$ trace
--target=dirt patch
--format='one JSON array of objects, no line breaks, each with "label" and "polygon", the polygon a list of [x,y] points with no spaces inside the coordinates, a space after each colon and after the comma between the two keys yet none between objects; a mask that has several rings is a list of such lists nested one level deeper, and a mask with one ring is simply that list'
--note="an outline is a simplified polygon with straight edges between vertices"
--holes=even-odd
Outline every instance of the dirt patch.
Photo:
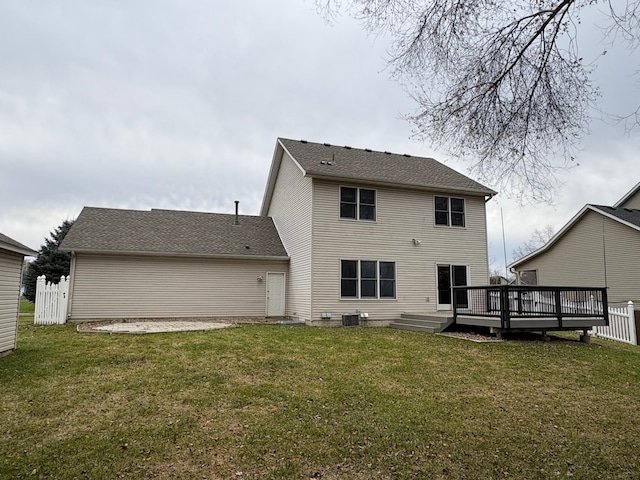
[{"label": "dirt patch", "polygon": [[438,335],[440,335],[463,339],[479,343],[496,342],[500,342],[504,340],[494,336],[496,335],[471,332],[457,332],[443,332]]}]

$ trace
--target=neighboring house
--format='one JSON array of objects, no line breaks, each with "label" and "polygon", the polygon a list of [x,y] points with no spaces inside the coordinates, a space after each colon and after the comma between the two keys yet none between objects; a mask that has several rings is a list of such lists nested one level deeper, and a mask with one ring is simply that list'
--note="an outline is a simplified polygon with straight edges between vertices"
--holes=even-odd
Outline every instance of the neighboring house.
[{"label": "neighboring house", "polygon": [[431,312],[451,310],[453,285],[485,285],[489,283],[485,204],[496,192],[432,159],[278,138],[267,183],[260,216],[239,216],[239,225],[234,225],[234,215],[152,210],[148,212],[90,208],[84,209],[59,248],[72,252],[70,307],[70,319],[173,317],[245,317],[284,316],[317,325],[340,324],[342,314],[367,313],[369,324],[387,324],[403,312]]},{"label": "neighboring house", "polygon": [[514,279],[511,280],[501,275],[494,275],[490,276],[490,285],[507,285],[515,283]]},{"label": "neighboring house", "polygon": [[613,206],[586,205],[544,246],[510,265],[511,269],[517,272],[523,283],[530,284],[586,286],[595,287],[607,287],[608,302],[613,305],[622,305],[631,300],[636,304],[640,304],[640,182]]},{"label": "neighboring house", "polygon": [[16,349],[17,333],[17,323],[19,311],[19,303],[24,256],[36,256],[37,252],[0,233],[0,357]]}]

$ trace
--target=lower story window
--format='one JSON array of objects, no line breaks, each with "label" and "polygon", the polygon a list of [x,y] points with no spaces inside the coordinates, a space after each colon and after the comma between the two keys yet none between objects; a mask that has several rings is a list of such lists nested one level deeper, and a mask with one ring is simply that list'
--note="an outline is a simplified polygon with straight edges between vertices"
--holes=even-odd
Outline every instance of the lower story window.
[{"label": "lower story window", "polygon": [[364,260],[341,260],[341,298],[360,298],[365,299],[396,298],[396,266],[395,262]]}]

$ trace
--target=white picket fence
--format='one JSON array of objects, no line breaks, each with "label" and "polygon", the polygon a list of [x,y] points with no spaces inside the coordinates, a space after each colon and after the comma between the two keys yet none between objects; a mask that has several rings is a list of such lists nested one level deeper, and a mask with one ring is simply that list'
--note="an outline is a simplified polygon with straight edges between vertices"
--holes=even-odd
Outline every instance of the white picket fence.
[{"label": "white picket fence", "polygon": [[635,324],[634,305],[632,301],[629,301],[626,307],[614,308],[609,306],[609,326],[596,326],[590,333],[595,336],[607,339],[619,341],[637,345],[637,334]]},{"label": "white picket fence", "polygon": [[69,287],[69,281],[68,277],[62,276],[58,284],[54,284],[46,281],[45,275],[37,277],[34,322],[36,324],[66,324]]}]

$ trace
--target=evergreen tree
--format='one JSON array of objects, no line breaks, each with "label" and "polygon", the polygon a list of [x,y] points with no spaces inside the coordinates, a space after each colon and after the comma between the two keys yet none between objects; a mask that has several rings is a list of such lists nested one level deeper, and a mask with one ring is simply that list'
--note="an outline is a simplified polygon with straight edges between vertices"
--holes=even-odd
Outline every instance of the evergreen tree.
[{"label": "evergreen tree", "polygon": [[35,301],[37,276],[45,275],[48,282],[58,283],[61,277],[69,275],[70,269],[70,261],[71,255],[67,252],[61,252],[57,249],[73,224],[73,221],[66,220],[50,234],[50,238],[45,239],[45,243],[41,247],[35,260],[29,264],[23,279],[24,293],[24,297],[31,302]]}]

